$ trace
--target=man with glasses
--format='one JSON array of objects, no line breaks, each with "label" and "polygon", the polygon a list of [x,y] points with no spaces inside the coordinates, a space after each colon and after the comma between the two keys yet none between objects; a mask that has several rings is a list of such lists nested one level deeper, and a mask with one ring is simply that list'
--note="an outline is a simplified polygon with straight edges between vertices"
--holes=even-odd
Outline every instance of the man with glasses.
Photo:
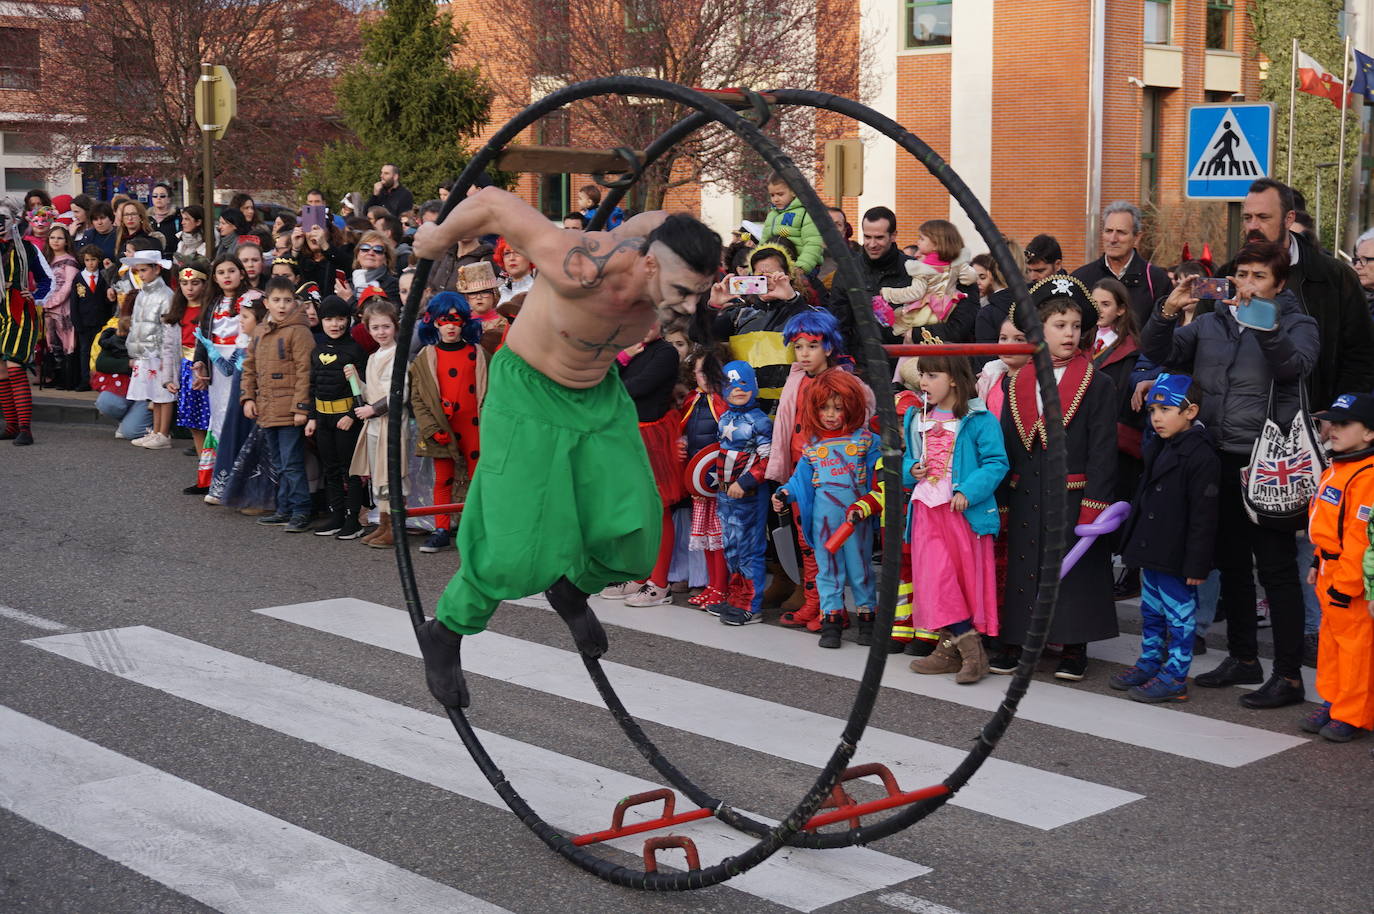
[{"label": "man with glasses", "polygon": [[172,204],[172,191],[170,185],[164,182],[160,182],[154,185],[151,195],[151,207],[147,213],[153,231],[162,235],[164,256],[170,258],[177,248],[178,244],[177,234],[180,229],[180,213]]},{"label": "man with glasses", "polygon": [[1374,228],[1369,228],[1358,239],[1355,246],[1355,256],[1351,260],[1365,295],[1366,303],[1372,319],[1374,319]]}]

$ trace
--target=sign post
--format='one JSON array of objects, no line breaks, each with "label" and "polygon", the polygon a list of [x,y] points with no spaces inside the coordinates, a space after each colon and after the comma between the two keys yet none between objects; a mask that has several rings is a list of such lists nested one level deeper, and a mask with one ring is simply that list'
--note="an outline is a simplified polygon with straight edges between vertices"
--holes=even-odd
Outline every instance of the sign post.
[{"label": "sign post", "polygon": [[[227,67],[202,63],[200,77],[195,95],[195,118],[202,131],[202,186],[205,221],[201,231],[207,239],[214,239],[212,232],[215,224],[214,203],[214,180],[212,140],[222,138],[236,113],[236,85]],[[207,252],[212,251],[213,244],[207,246]]]}]

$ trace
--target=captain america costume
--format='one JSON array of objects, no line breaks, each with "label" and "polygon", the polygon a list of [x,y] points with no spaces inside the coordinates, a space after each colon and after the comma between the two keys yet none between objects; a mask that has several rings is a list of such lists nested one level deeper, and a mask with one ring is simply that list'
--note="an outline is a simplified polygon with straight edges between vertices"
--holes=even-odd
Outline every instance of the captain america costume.
[{"label": "captain america costume", "polygon": [[[725,605],[759,618],[766,575],[764,557],[768,503],[767,486],[761,486],[772,446],[773,423],[757,405],[758,387],[754,369],[743,361],[734,361],[724,365],[725,383],[722,393],[728,404],[732,393],[742,390],[749,392],[749,400],[743,406],[729,405],[719,422],[719,435],[717,512],[722,526],[726,562],[730,575]],[[743,498],[731,498],[728,491],[736,482],[745,493]],[[722,621],[731,620],[722,609]]]}]

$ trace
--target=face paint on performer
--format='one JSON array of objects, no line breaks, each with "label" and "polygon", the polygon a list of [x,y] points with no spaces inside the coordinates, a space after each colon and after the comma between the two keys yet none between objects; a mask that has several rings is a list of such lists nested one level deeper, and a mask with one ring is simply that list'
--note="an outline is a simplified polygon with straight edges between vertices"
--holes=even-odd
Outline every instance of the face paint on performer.
[{"label": "face paint on performer", "polygon": [[817,413],[819,422],[822,428],[827,431],[839,431],[844,421],[844,408],[839,396],[833,396],[820,406]]},{"label": "face paint on performer", "polygon": [[661,242],[654,242],[646,258],[649,274],[646,291],[657,312],[660,322],[667,321],[675,315],[695,313],[698,301],[703,294],[709,291],[715,279],[714,275],[704,276],[695,272],[670,248]]}]

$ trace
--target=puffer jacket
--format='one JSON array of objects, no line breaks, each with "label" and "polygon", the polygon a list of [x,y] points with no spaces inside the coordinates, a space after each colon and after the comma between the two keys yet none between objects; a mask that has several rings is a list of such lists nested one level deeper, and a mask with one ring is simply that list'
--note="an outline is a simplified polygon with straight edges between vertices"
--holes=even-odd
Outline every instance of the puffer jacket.
[{"label": "puffer jacket", "polygon": [[1313,370],[1321,347],[1317,322],[1304,312],[1295,294],[1285,289],[1275,300],[1280,312],[1277,329],[1269,332],[1240,327],[1228,308],[1199,316],[1187,326],[1179,327],[1177,319],[1164,319],[1157,304],[1142,334],[1141,347],[1146,357],[1172,371],[1191,374],[1202,390],[1200,419],[1213,433],[1221,452],[1248,455],[1266,420],[1271,383],[1275,392],[1275,421],[1285,429],[1292,421],[1299,407],[1299,386]]},{"label": "puffer jacket", "polygon": [[241,403],[252,399],[256,404],[258,425],[265,428],[291,426],[296,414],[307,418],[311,412],[310,388],[311,358],[316,344],[303,310],[299,307],[279,323],[264,320],[255,331],[244,360],[240,396]]},{"label": "puffer jacket", "polygon": [[161,320],[172,304],[174,292],[159,278],[145,285],[138,293],[132,310],[130,328],[127,339],[127,351],[130,359],[143,359],[159,357],[161,353],[164,333],[169,331],[176,332]]}]

